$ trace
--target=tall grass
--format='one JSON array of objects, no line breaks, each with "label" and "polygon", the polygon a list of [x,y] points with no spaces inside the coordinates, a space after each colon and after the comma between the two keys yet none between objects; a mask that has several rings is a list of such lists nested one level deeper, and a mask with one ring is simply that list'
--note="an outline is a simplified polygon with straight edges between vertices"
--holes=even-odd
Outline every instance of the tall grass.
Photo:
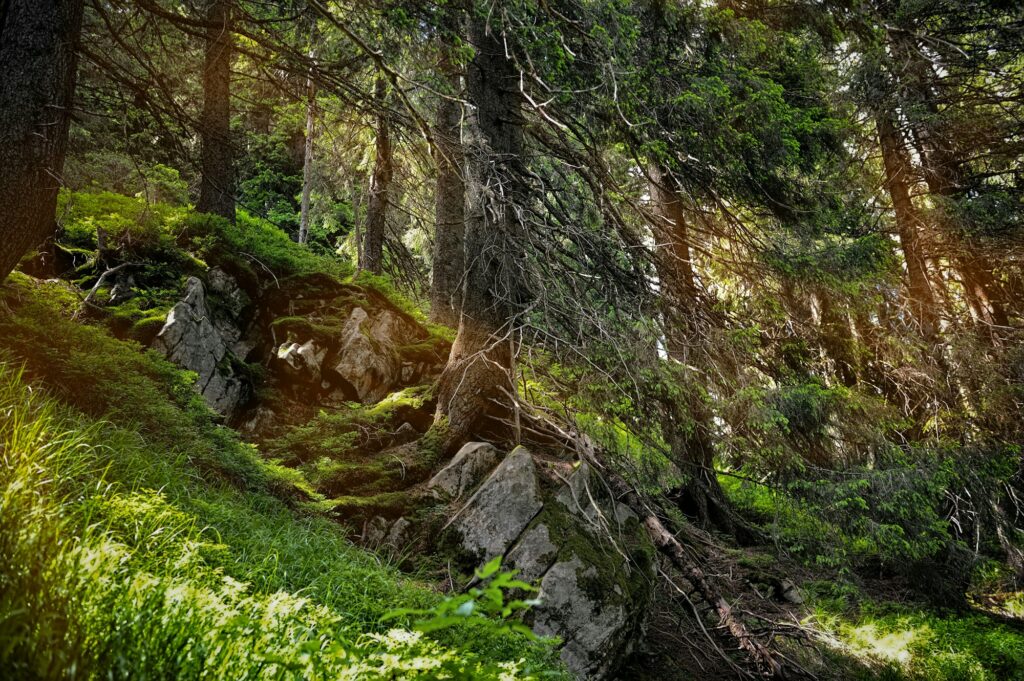
[{"label": "tall grass", "polygon": [[188,376],[135,344],[114,339],[104,328],[70,320],[61,286],[16,277],[0,293],[0,579],[0,678],[227,679],[528,678],[553,667],[550,650],[518,636],[475,623],[428,637],[405,629],[409,622],[380,620],[394,608],[433,608],[441,597],[351,544],[339,526],[320,516],[295,513],[277,496],[291,481],[225,428],[216,424],[188,385]]}]

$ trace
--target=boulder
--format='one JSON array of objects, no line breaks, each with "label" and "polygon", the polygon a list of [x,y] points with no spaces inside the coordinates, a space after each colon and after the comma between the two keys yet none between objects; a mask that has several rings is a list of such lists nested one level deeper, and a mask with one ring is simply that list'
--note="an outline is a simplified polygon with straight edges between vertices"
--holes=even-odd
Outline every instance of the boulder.
[{"label": "boulder", "polygon": [[470,443],[428,484],[436,490],[456,498],[480,485],[449,522],[463,548],[483,562],[501,554],[504,569],[516,569],[523,580],[540,583],[539,604],[527,615],[527,622],[538,635],[562,638],[561,658],[571,672],[579,679],[604,679],[614,674],[616,662],[626,657],[643,631],[655,578],[656,552],[633,513],[610,497],[596,473],[584,463],[567,475],[565,463],[536,460],[524,447],[517,447],[479,484],[494,455],[485,443]]},{"label": "boulder", "polygon": [[497,467],[448,524],[459,533],[463,548],[481,557],[483,563],[499,555],[503,555],[543,507],[533,456],[524,447],[517,447]]},{"label": "boulder", "polygon": [[362,307],[355,307],[343,327],[338,348],[338,358],[333,367],[334,372],[353,387],[361,402],[376,402],[389,394],[401,378],[401,360],[391,343],[378,337],[379,332],[387,330],[387,324],[378,329],[378,334],[373,333],[376,323],[364,325],[370,318],[367,312]]},{"label": "boulder", "polygon": [[[564,641],[560,656],[570,671],[582,678],[600,678],[606,676],[617,659],[621,659],[631,647],[632,640],[622,640],[627,629],[628,615],[625,604],[616,602],[618,598],[609,599],[607,594],[593,593],[585,587],[586,580],[598,580],[598,567],[588,565],[573,555],[570,560],[559,562],[550,568],[542,579],[539,596],[542,606],[537,611],[533,627],[534,632],[542,636],[558,636]],[[615,593],[619,598],[625,594]]]},{"label": "boulder", "polygon": [[505,567],[518,570],[518,577],[525,581],[532,582],[542,578],[558,557],[559,547],[552,542],[548,526],[543,523],[538,523],[523,533],[516,545],[506,555],[504,563]]},{"label": "boulder", "polygon": [[277,351],[277,358],[285,365],[298,377],[317,384],[321,382],[322,365],[327,353],[327,349],[319,347],[313,339],[301,344],[295,342],[282,344]]},{"label": "boulder", "polygon": [[428,481],[427,487],[436,493],[458,499],[476,487],[498,462],[500,455],[498,449],[489,443],[481,442],[470,442],[463,446],[446,466]]},{"label": "boulder", "polygon": [[151,346],[178,366],[196,373],[198,377],[195,386],[211,408],[224,415],[230,415],[245,397],[246,383],[234,374],[229,355],[232,346],[243,335],[235,321],[215,315],[208,303],[204,284],[197,277],[190,277],[186,282],[185,297],[172,308],[164,325]]}]

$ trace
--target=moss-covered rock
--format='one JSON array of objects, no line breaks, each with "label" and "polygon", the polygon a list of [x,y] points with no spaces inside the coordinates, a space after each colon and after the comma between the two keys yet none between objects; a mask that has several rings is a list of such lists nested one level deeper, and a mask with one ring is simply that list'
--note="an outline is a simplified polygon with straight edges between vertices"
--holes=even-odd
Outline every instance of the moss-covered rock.
[{"label": "moss-covered rock", "polygon": [[463,567],[470,569],[495,556],[504,556],[504,567],[516,569],[524,579],[540,582],[540,605],[532,610],[528,622],[537,634],[561,638],[561,657],[569,669],[580,678],[608,678],[642,634],[654,583],[655,552],[635,515],[606,495],[595,472],[584,464],[574,468],[570,463],[542,460],[519,446],[490,473],[467,501],[453,504],[452,517],[439,545],[457,561],[471,561]]}]

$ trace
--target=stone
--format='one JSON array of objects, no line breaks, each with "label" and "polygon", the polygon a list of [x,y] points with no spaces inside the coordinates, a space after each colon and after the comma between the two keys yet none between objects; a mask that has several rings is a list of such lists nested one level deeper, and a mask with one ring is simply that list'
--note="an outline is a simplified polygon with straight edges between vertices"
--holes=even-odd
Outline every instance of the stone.
[{"label": "stone", "polygon": [[503,563],[504,567],[519,570],[518,578],[528,582],[532,582],[543,577],[556,559],[559,547],[552,543],[548,527],[542,523],[538,523],[526,531],[515,545],[508,553]]},{"label": "stone", "polygon": [[533,456],[521,446],[513,450],[495,469],[448,524],[460,533],[463,547],[471,552],[480,554],[484,563],[504,553],[543,507]]},{"label": "stone", "polygon": [[135,296],[133,289],[135,282],[133,275],[130,274],[124,277],[119,277],[110,292],[108,305],[118,305]]},{"label": "stone", "polygon": [[338,375],[353,387],[361,402],[376,402],[385,397],[400,380],[401,362],[397,354],[388,342],[383,341],[369,330],[364,332],[363,324],[370,318],[366,311],[359,307],[355,307],[343,326],[338,351],[338,360],[333,369]]},{"label": "stone", "polygon": [[380,546],[384,541],[387,536],[390,524],[387,519],[381,516],[376,516],[366,523],[363,534],[362,543],[367,546],[374,547]]},{"label": "stone", "polygon": [[500,457],[498,449],[489,443],[481,442],[471,442],[464,445],[456,454],[451,461],[428,481],[427,488],[439,493],[458,499],[476,487],[483,478],[495,467]]},{"label": "stone", "polygon": [[804,599],[800,590],[793,582],[784,579],[780,582],[778,590],[782,599],[790,604],[799,605],[804,603]]},{"label": "stone", "polygon": [[294,342],[281,344],[277,352],[277,358],[289,366],[291,371],[312,383],[319,383],[322,369],[322,365],[327,353],[327,349],[319,347],[312,339],[302,344]]},{"label": "stone", "polygon": [[591,521],[596,515],[596,509],[591,498],[595,496],[590,488],[592,477],[590,466],[584,462],[568,477],[567,484],[563,485],[556,495],[556,500],[574,513]]},{"label": "stone", "polygon": [[420,434],[418,430],[410,422],[404,422],[395,432],[392,438],[392,446],[406,444],[419,438]]},{"label": "stone", "polygon": [[586,565],[575,555],[570,560],[558,562],[549,569],[542,580],[539,597],[543,605],[537,611],[533,629],[540,636],[559,636],[563,641],[560,657],[570,671],[579,678],[600,678],[607,674],[616,654],[621,652],[622,643],[618,640],[627,622],[627,612],[622,605],[594,600],[580,584],[579,580],[594,576],[597,571],[595,567]]},{"label": "stone", "polygon": [[247,420],[242,423],[239,428],[243,433],[252,434],[258,433],[271,426],[275,419],[275,413],[273,410],[263,406],[258,406]]},{"label": "stone", "polygon": [[247,295],[238,284],[236,280],[219,267],[213,267],[207,274],[208,287],[211,292],[217,295],[219,299],[236,319],[240,317],[245,308],[251,301]]},{"label": "stone", "polygon": [[226,366],[230,347],[241,333],[236,326],[232,326],[231,338],[224,338],[224,332],[214,323],[214,315],[207,302],[205,286],[197,277],[191,277],[187,280],[185,297],[172,308],[164,325],[151,346],[178,366],[196,373],[198,377],[195,386],[210,407],[223,415],[229,415],[240,403],[244,395],[244,383],[232,373],[230,366]]},{"label": "stone", "polygon": [[408,544],[410,539],[409,535],[412,525],[410,521],[403,517],[399,517],[394,523],[389,530],[384,540],[384,543],[395,549],[399,550],[404,548]]}]

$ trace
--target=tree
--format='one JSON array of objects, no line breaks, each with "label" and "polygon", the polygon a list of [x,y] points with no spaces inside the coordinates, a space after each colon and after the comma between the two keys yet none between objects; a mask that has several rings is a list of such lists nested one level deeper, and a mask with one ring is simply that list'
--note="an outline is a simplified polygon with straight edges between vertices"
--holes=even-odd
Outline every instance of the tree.
[{"label": "tree", "polygon": [[876,124],[879,145],[882,151],[886,188],[891,198],[900,244],[906,265],[909,297],[914,316],[925,338],[933,338],[937,332],[937,323],[934,294],[927,273],[927,266],[920,244],[920,217],[910,195],[910,163],[906,149],[890,113],[882,111],[877,115]]},{"label": "tree", "polygon": [[82,25],[83,5],[82,0],[8,0],[0,6],[0,125],[0,203],[4,208],[0,224],[0,282],[11,272],[25,253],[38,245],[54,231],[57,194],[61,183],[76,76],[78,43]]},{"label": "tree", "polygon": [[514,390],[511,374],[515,327],[513,312],[518,286],[509,262],[522,253],[521,225],[517,209],[522,189],[521,169],[524,134],[517,70],[506,50],[497,26],[489,25],[486,13],[471,11],[468,20],[468,39],[476,54],[467,69],[467,96],[472,108],[467,120],[465,247],[467,257],[465,293],[458,332],[439,383],[436,420],[447,420],[447,445],[461,444],[481,423],[496,401],[503,402],[508,398],[503,392]]},{"label": "tree", "polygon": [[463,180],[462,118],[463,114],[461,103],[457,98],[461,91],[461,75],[453,63],[448,48],[441,46],[439,70],[449,85],[449,92],[440,98],[437,105],[434,129],[434,157],[437,173],[435,197],[435,226],[430,295],[432,321],[454,327],[458,325],[462,304],[462,285],[465,267],[464,237],[465,233],[465,188]]},{"label": "tree", "polygon": [[369,197],[360,263],[360,267],[376,274],[380,274],[383,266],[383,249],[386,238],[388,211],[391,201],[394,167],[390,125],[386,104],[387,85],[383,75],[378,75],[375,82],[375,94],[374,101],[377,108],[375,124],[375,159],[370,182]]},{"label": "tree", "polygon": [[231,74],[232,52],[232,0],[207,0],[206,10],[205,51],[203,78],[203,105],[199,126],[201,141],[201,179],[200,194],[196,207],[198,211],[213,214],[235,222],[234,156],[231,137]]},{"label": "tree", "polygon": [[[314,159],[314,143],[316,119],[316,82],[314,78],[314,66],[311,62],[310,71],[306,85],[306,116],[302,190],[300,206],[300,226],[298,236],[298,243],[304,243],[308,240]],[[310,61],[314,62],[316,55],[316,42],[318,33],[317,20],[313,15],[310,19],[310,46],[309,53]]]}]

